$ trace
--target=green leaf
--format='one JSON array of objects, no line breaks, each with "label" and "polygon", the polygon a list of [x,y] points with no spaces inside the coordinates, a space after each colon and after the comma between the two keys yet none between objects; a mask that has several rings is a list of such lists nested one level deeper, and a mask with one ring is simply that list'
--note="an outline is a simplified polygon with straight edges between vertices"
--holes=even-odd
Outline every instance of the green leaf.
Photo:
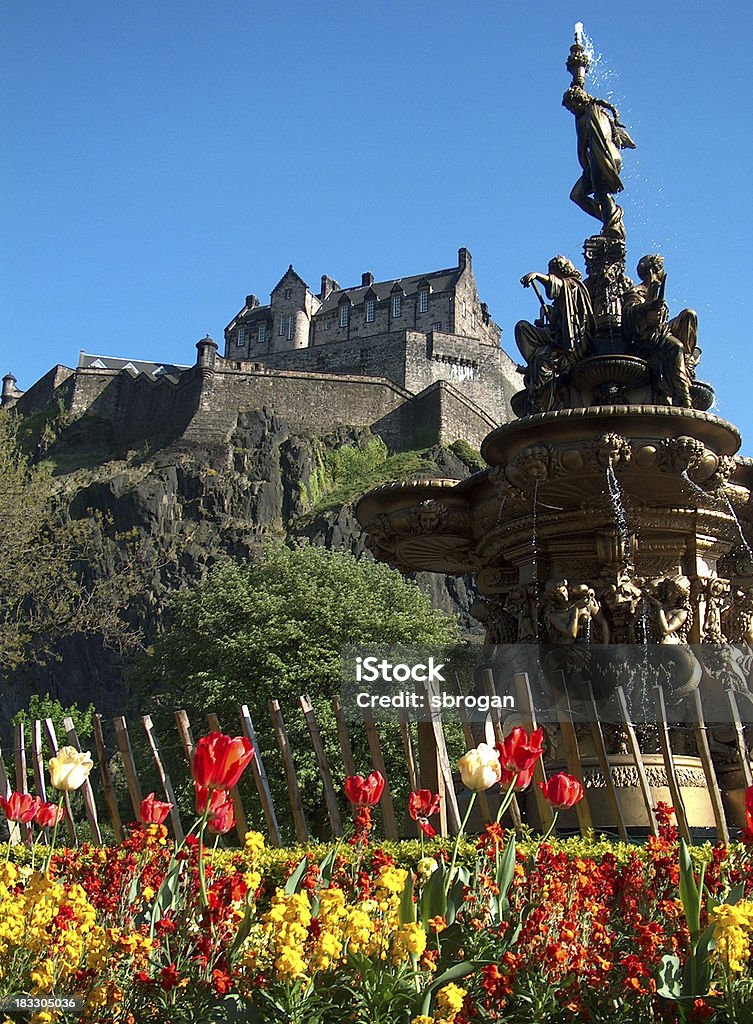
[{"label": "green leaf", "polygon": [[255,913],[256,912],[247,898],[244,915],[237,932],[227,951],[227,961],[231,967],[239,950],[250,933]]},{"label": "green leaf", "polygon": [[694,942],[700,932],[700,892],[695,880],[692,861],[687,843],[681,836],[680,841],[680,864],[679,891],[686,919],[691,934],[691,938]]},{"label": "green leaf", "polygon": [[298,864],[288,879],[283,890],[286,894],[291,895],[298,892],[301,883],[307,872],[309,864],[307,856],[304,856]]},{"label": "green leaf", "polygon": [[659,972],[659,985],[657,989],[657,994],[666,999],[677,1000],[682,997],[682,969],[680,959],[675,955],[663,955],[662,960],[662,965]]},{"label": "green leaf", "polygon": [[445,985],[467,976],[473,973],[480,967],[493,961],[468,961],[454,965],[446,970],[437,978],[432,983],[425,991],[420,1013],[428,1017],[433,993]]},{"label": "green leaf", "polygon": [[447,908],[447,902],[444,889],[447,867],[441,864],[430,876],[423,888],[420,899],[420,919],[424,923],[437,916],[445,916]]},{"label": "green leaf", "polygon": [[172,858],[168,870],[152,905],[150,915],[150,937],[153,937],[156,924],[169,910],[174,910],[178,902],[177,898],[180,887],[180,878],[183,868],[183,863]]},{"label": "green leaf", "polygon": [[399,907],[399,924],[414,923],[416,920],[417,908],[413,898],[414,882],[414,876],[411,870],[408,871]]}]

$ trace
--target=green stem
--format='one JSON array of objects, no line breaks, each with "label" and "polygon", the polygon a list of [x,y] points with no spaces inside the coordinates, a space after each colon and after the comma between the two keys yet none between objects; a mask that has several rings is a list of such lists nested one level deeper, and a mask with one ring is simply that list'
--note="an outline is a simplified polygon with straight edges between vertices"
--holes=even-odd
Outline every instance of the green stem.
[{"label": "green stem", "polygon": [[555,809],[552,816],[552,820],[548,828],[542,837],[541,842],[545,842],[551,835],[554,830],[558,816],[560,810]]},{"label": "green stem", "polygon": [[468,806],[459,831],[456,837],[450,868],[447,877],[444,888],[444,894],[446,899],[452,881],[459,849],[459,845],[476,799],[477,794],[476,791],[472,791]]},{"label": "green stem", "polygon": [[43,869],[43,874],[47,875],[49,871],[52,856],[54,849],[60,820],[62,816],[60,813],[65,795],[61,790],[58,801],[58,811],[53,829],[50,845],[46,860]]},{"label": "green stem", "polygon": [[517,776],[515,776],[512,781],[500,803],[496,817],[496,823],[499,823],[502,815],[509,807],[515,794],[515,784],[517,780]]},{"label": "green stem", "polygon": [[209,812],[211,797],[211,790],[207,795],[207,799],[199,827],[198,840],[198,870],[200,889],[201,904],[204,909],[208,909],[208,898],[206,886],[206,882],[204,858],[204,835]]}]

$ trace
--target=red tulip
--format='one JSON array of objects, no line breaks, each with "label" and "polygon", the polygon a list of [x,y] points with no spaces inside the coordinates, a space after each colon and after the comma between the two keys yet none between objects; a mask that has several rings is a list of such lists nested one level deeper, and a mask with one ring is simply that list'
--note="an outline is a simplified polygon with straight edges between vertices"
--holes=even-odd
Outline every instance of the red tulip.
[{"label": "red tulip", "polygon": [[430,789],[423,789],[410,794],[408,802],[408,809],[410,817],[417,822],[423,834],[429,838],[433,838],[437,835],[434,827],[429,823],[428,819],[439,811],[440,803],[440,794],[432,794]]},{"label": "red tulip", "polygon": [[39,826],[45,828],[53,827],[61,821],[64,815],[64,811],[62,807],[54,803],[47,803],[41,802],[34,817],[35,823]]},{"label": "red tulip", "polygon": [[219,732],[212,732],[198,741],[193,762],[193,778],[199,786],[226,791],[234,787],[254,755],[253,746],[246,737],[231,737]]},{"label": "red tulip", "polygon": [[228,801],[228,795],[226,791],[220,790],[211,790],[207,787],[203,787],[195,783],[195,806],[198,814],[203,814],[209,803],[209,815],[213,813],[224,803]]},{"label": "red tulip", "polygon": [[748,814],[753,815],[753,785],[748,787],[745,793],[745,807]]},{"label": "red tulip", "polygon": [[547,783],[537,783],[545,798],[556,810],[571,808],[584,797],[584,790],[582,784],[574,777],[566,773],[557,773],[550,778]]},{"label": "red tulip", "polygon": [[231,799],[227,799],[211,811],[207,820],[207,830],[215,834],[225,834],[234,826],[235,822],[234,806]]},{"label": "red tulip", "polygon": [[500,781],[500,787],[502,790],[509,789],[510,785],[515,781],[514,788],[515,792],[521,792],[527,789],[532,782],[535,764],[527,769],[517,772],[513,770],[502,769],[502,775]]},{"label": "red tulip", "polygon": [[509,735],[503,741],[496,743],[496,748],[502,769],[507,771],[522,772],[532,767],[543,753],[543,728],[538,728],[532,731],[530,737],[525,729],[519,726],[512,729]]},{"label": "red tulip", "polygon": [[356,807],[374,806],[379,802],[385,785],[385,779],[377,770],[365,778],[361,776],[350,776],[346,778],[344,787],[346,796],[350,803]]},{"label": "red tulip", "polygon": [[9,798],[0,797],[0,804],[8,820],[20,823],[28,823],[33,820],[42,802],[39,797],[33,797],[28,794],[12,792]]},{"label": "red tulip", "polygon": [[154,792],[151,792],[142,800],[139,806],[139,819],[141,823],[145,825],[154,824],[160,825],[164,822],[173,806],[171,803],[156,800]]}]

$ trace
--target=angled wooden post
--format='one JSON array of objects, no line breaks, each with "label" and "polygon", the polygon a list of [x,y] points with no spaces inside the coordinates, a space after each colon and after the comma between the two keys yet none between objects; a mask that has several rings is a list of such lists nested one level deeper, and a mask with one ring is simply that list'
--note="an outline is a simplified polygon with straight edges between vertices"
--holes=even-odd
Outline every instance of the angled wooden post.
[{"label": "angled wooden post", "polygon": [[122,757],[130,799],[135,820],[139,821],[139,809],[143,796],[139,780],[125,718],[118,715],[113,721],[117,743]]},{"label": "angled wooden post", "polygon": [[[102,839],[98,821],[97,810],[90,779],[88,777],[81,788],[87,820],[93,842],[98,845],[102,845]],[[70,717],[64,717],[63,723],[69,745],[81,752],[81,747],[73,721]]]},{"label": "angled wooden post", "polygon": [[561,678],[561,694],[555,702],[555,707],[562,738],[568,772],[578,780],[583,788],[583,797],[575,806],[577,816],[581,834],[585,836],[588,832],[593,830],[593,824],[585,781],[582,770],[577,734],[572,717],[571,706],[563,672]]},{"label": "angled wooden post", "polygon": [[96,714],[93,718],[93,728],[96,748],[105,801],[113,828],[116,843],[121,843],[123,839],[123,832],[116,792],[112,780],[102,726],[102,715]]},{"label": "angled wooden post", "polygon": [[195,742],[186,710],[175,710],[174,715],[179,736],[189,767],[192,771],[195,746]]},{"label": "angled wooden post", "polygon": [[415,791],[419,788],[416,767],[415,753],[410,723],[405,708],[398,708],[400,734],[404,753],[406,758],[406,766],[408,774],[411,791]]},{"label": "angled wooden post", "polygon": [[[230,790],[230,794],[233,802],[236,822],[236,830],[241,846],[245,844],[245,835],[249,831],[246,817],[240,793],[237,786]],[[222,732],[218,717],[215,713],[207,713],[207,721],[211,731]]]},{"label": "angled wooden post", "polygon": [[146,714],[142,719],[147,738],[162,786],[166,801],[172,805],[169,814],[174,836],[178,844],[182,844],[185,837],[175,794],[169,774],[165,768],[151,716]]},{"label": "angled wooden post", "polygon": [[729,842],[730,837],[723,806],[722,797],[709,747],[705,719],[699,690],[695,688],[690,695],[695,714],[695,720],[693,725],[697,748],[702,763],[714,815],[718,839],[725,843]]},{"label": "angled wooden post", "polygon": [[687,842],[691,842],[686,812],[677,778],[670,739],[669,728],[663,691],[662,686],[655,686],[654,691],[658,715],[658,723],[659,739],[670,792],[674,807],[680,833]]},{"label": "angled wooden post", "polygon": [[[523,719],[523,727],[530,733],[537,728],[537,720],[528,675],[524,672],[514,674],[514,682],[516,693],[516,703]],[[548,831],[553,819],[553,812],[551,806],[544,797],[538,785],[539,781],[544,785],[547,780],[543,756],[537,760],[534,766],[533,779],[533,791],[542,832]]]},{"label": "angled wooden post", "polygon": [[744,728],[741,718],[735,692],[730,689],[726,691],[727,702],[730,709],[735,737],[735,743],[737,755],[745,783],[746,789],[753,785],[753,774],[745,740]]},{"label": "angled wooden post", "polygon": [[398,829],[390,787],[377,730],[370,709],[363,709],[364,724],[374,769],[380,773],[385,781],[384,787],[380,801],[380,806],[386,839],[398,840]]},{"label": "angled wooden post", "polygon": [[591,683],[588,682],[588,703],[592,719],[591,724],[591,733],[597,757],[605,782],[606,791],[620,838],[624,841],[628,841],[629,837],[613,776],[603,730],[599,717]]},{"label": "angled wooden post", "polygon": [[306,722],[322,779],[327,812],[334,837],[342,836],[342,824],[337,799],[330,768],[319,729],[314,712],[313,705],[308,695],[301,695],[299,700]]},{"label": "angled wooden post", "polygon": [[[69,793],[65,792],[63,800],[64,815],[67,829],[71,840],[74,846],[78,846],[78,840],[75,828],[75,823],[73,818]],[[59,748],[56,732],[53,721],[48,717],[43,723],[49,746],[54,756],[57,755]]]},{"label": "angled wooden post", "polygon": [[254,780],[264,815],[271,845],[279,848],[282,844],[279,826],[267,775],[248,706],[244,704],[240,710],[240,714],[242,729],[254,748],[254,755],[251,764]]},{"label": "angled wooden post", "polygon": [[45,770],[42,748],[42,722],[36,719],[31,722],[31,751],[32,765],[37,795],[44,801],[47,801]]},{"label": "angled wooden post", "polygon": [[[10,797],[12,789],[3,757],[1,748],[0,751],[0,792],[6,799]],[[9,831],[9,842],[12,846],[18,844],[21,840],[20,832],[17,823],[8,821],[7,824]]]},{"label": "angled wooden post", "polygon": [[302,799],[291,749],[278,700],[270,700],[269,705],[273,727],[283,763],[289,800],[295,828],[296,836],[299,842],[306,842],[309,837],[309,833],[305,817]]},{"label": "angled wooden post", "polygon": [[438,793],[440,797],[439,828],[439,834],[444,837],[449,835],[446,790],[444,774],[440,771],[436,739],[433,723],[429,720],[420,719],[417,724],[417,729],[419,768],[418,788],[430,789],[432,793]]},{"label": "angled wooden post", "polygon": [[340,696],[336,694],[332,698],[332,705],[336,723],[338,738],[343,760],[346,776],[353,776],[357,773],[347,726]]},{"label": "angled wooden post", "polygon": [[[493,672],[489,669],[483,669],[480,674],[479,681],[484,694],[491,699],[495,694],[495,689]],[[508,810],[515,829],[519,831],[523,823],[517,796],[513,795]],[[502,742],[504,738],[504,733],[498,709],[490,707],[490,715],[495,738],[497,742]],[[500,800],[503,794],[500,789]]]},{"label": "angled wooden post", "polygon": [[439,791],[440,795],[444,797],[442,801],[446,807],[447,821],[447,830],[453,834],[457,834],[460,830],[462,818],[460,814],[452,768],[450,763],[440,713],[434,713],[431,700],[432,692],[428,683],[421,684],[425,698],[423,708],[429,709],[431,730],[433,735],[433,742],[436,753],[438,775],[442,782],[442,787]]},{"label": "angled wooden post", "polygon": [[623,687],[617,687],[615,692],[622,722],[626,732],[627,742],[632,755],[638,778],[641,794],[648,819],[650,832],[654,836],[658,836],[658,823],[656,818],[653,800],[635,730],[630,715]]},{"label": "angled wooden post", "polygon": [[[25,730],[22,722],[18,722],[14,727],[13,735],[15,762],[16,792],[28,795],[27,766],[25,743]],[[21,830],[25,844],[31,846],[33,843],[33,831],[30,823],[21,823]]]}]

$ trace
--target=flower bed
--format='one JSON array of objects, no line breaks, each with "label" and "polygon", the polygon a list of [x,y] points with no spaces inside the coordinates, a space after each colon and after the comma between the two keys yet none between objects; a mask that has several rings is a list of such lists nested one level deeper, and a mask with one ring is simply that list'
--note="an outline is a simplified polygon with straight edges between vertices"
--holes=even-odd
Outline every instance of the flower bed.
[{"label": "flower bed", "polygon": [[[81,997],[84,1014],[37,1012],[31,1021],[134,1022],[235,1022],[459,1024],[474,1021],[539,1022],[750,1021],[753,1002],[753,862],[746,844],[689,849],[678,840],[669,809],[660,806],[661,834],[642,847],[585,840],[518,839],[492,822],[481,836],[454,841],[429,837],[436,800],[424,791],[412,798],[410,812],[421,828],[421,840],[387,844],[371,840],[370,815],[381,791],[378,778],[348,780],[355,825],[347,840],[308,849],[272,850],[252,831],[242,850],[204,848],[208,826],[221,833],[229,820],[222,787],[234,773],[213,772],[199,759],[197,830],[176,850],[159,819],[170,807],[147,797],[141,819],[118,847],[51,850],[46,846],[8,848],[0,873],[0,992]],[[495,770],[487,748],[460,765],[467,783],[480,789],[512,768]],[[571,782],[549,782],[552,800],[572,799]],[[213,753],[229,752],[236,770],[249,751],[216,745]],[[16,802],[7,813],[28,816],[32,807]]]}]

